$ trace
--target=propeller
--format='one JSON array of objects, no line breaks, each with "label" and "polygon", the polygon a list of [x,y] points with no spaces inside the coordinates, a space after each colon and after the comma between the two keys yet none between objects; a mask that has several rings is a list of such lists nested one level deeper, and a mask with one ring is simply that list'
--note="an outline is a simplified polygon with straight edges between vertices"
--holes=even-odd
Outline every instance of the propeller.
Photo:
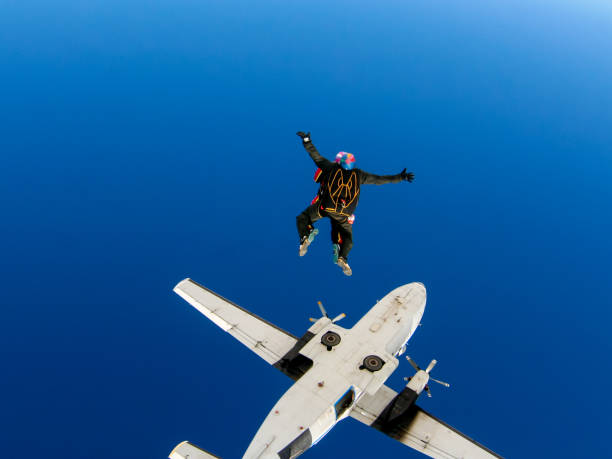
[{"label": "propeller", "polygon": [[[422,371],[427,374],[428,379],[446,387],[450,387],[450,384],[446,382],[430,377],[430,373],[437,364],[437,360],[433,359],[426,368],[425,370],[422,370],[414,360],[412,360],[410,356],[406,356],[406,358],[411,365],[417,372]],[[425,385],[424,389],[426,392],[428,397],[432,396],[429,386]],[[412,378],[403,378],[408,381]]]},{"label": "propeller", "polygon": [[448,388],[450,387],[450,384],[446,382],[430,377],[430,381],[431,380],[435,382]]},{"label": "propeller", "polygon": [[421,370],[419,366],[417,365],[415,361],[410,358],[410,356],[406,356],[406,358],[411,365],[416,371],[420,371]]},{"label": "propeller", "polygon": [[321,301],[318,301],[317,303],[319,308],[321,311],[323,317],[328,317],[327,311],[326,310],[323,305]]},{"label": "propeller", "polygon": [[[329,318],[328,314],[321,301],[317,301],[317,304],[321,312],[323,317]],[[346,317],[346,313],[342,313],[337,316],[331,320],[332,323],[336,323],[338,321]],[[317,322],[318,319],[313,318],[309,318],[310,322]]]},{"label": "propeller", "polygon": [[335,323],[340,320],[346,317],[346,315],[345,313],[341,313],[333,319],[332,318],[332,323]]}]

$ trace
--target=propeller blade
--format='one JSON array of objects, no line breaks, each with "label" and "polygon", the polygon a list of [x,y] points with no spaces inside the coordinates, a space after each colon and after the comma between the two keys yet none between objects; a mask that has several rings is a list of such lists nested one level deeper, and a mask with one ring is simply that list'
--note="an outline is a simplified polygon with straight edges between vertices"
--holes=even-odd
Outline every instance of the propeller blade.
[{"label": "propeller blade", "polygon": [[321,301],[318,301],[317,303],[321,312],[324,317],[328,317],[328,316],[327,312],[323,306],[323,305]]},{"label": "propeller blade", "polygon": [[346,317],[346,314],[344,313],[342,313],[336,317],[332,320],[332,323],[335,323],[340,320]]},{"label": "propeller blade", "polygon": [[409,357],[411,356],[406,356],[406,358],[407,360],[416,371],[420,371],[420,369],[418,365]]},{"label": "propeller blade", "polygon": [[433,368],[434,368],[437,363],[437,360],[433,359],[428,366],[425,371],[428,375]]},{"label": "propeller blade", "polygon": [[450,384],[430,377],[430,381],[431,380],[446,387],[450,387]]},{"label": "propeller blade", "polygon": [[317,319],[313,318],[309,318],[309,321],[313,323],[317,322]]}]

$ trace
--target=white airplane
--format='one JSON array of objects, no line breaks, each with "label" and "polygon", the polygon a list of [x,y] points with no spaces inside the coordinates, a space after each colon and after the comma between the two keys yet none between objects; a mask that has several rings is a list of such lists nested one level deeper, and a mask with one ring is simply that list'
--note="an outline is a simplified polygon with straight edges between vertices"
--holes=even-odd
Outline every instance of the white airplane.
[{"label": "white airplane", "polygon": [[[190,279],[184,279],[173,290],[212,321],[269,363],[293,379],[295,383],[276,403],[255,435],[243,457],[247,459],[264,458],[287,459],[297,457],[319,441],[341,420],[349,416],[433,458],[491,458],[499,456],[418,407],[415,402],[424,389],[430,396],[428,385],[429,379],[447,385],[428,376],[437,361],[434,359],[424,371],[407,356],[416,373],[399,394],[383,384],[399,365],[398,356],[404,353],[407,342],[419,325],[426,303],[426,289],[422,283],[412,283],[393,289],[350,329],[341,328],[336,322],[346,316],[341,314],[333,319],[329,318],[323,306],[319,303],[323,316],[315,322],[301,338],[292,335],[223,298]],[[182,442],[170,454],[169,459],[204,459],[217,457],[188,442]]]}]

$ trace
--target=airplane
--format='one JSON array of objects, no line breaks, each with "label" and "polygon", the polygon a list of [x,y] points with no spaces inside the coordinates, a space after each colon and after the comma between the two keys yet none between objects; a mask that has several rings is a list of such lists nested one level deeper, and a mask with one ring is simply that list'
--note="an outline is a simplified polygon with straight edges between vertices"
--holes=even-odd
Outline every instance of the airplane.
[{"label": "airplane", "polygon": [[[426,302],[426,289],[422,283],[414,282],[396,288],[379,301],[350,329],[341,328],[337,323],[345,314],[330,319],[320,301],[321,319],[309,319],[314,323],[300,339],[187,278],[176,285],[175,292],[209,319],[295,382],[278,401],[261,425],[244,454],[243,459],[288,459],[297,457],[319,441],[341,420],[350,417],[430,457],[447,459],[456,458],[484,459],[501,457],[420,408],[414,403],[424,390],[431,397],[428,385],[430,380],[449,386],[429,376],[435,364],[435,359],[423,370],[411,358],[406,358],[417,371],[400,393],[383,384],[399,365],[398,357],[405,352],[407,342],[420,324]],[[169,455],[169,459],[209,459],[218,457],[189,442],[181,442]]]}]

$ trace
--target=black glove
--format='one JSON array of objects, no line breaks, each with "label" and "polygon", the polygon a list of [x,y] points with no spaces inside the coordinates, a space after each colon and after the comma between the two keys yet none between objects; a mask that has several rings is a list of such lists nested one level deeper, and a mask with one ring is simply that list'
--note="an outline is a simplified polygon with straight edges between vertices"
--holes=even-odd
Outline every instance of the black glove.
[{"label": "black glove", "polygon": [[410,172],[406,173],[406,168],[404,168],[404,170],[400,173],[402,180],[409,181],[407,182],[412,182],[414,179],[414,173]]},{"label": "black glove", "polygon": [[306,133],[300,131],[296,133],[302,140],[304,144],[310,142],[310,132]]}]

